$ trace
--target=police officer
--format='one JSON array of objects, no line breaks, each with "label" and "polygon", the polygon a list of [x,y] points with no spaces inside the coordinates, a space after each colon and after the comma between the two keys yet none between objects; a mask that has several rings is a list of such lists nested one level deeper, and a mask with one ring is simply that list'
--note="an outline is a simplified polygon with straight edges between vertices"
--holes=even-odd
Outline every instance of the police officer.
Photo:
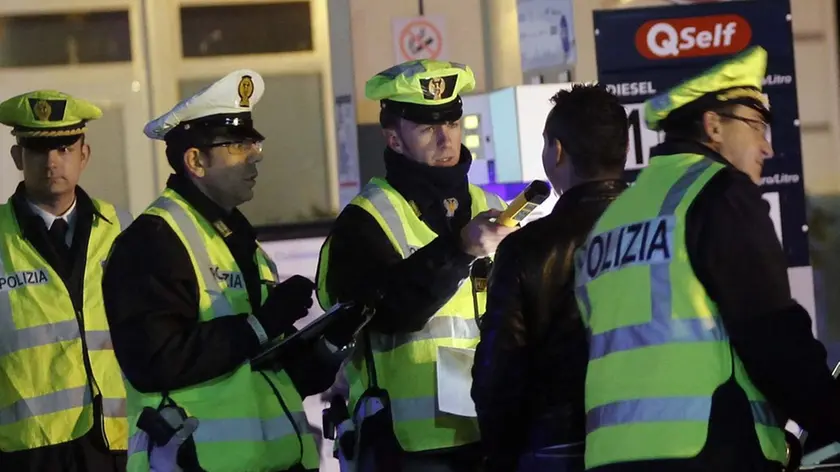
[{"label": "police officer", "polygon": [[587,420],[586,467],[598,471],[779,471],[788,460],[783,423],[788,416],[806,429],[840,437],[840,393],[827,369],[825,348],[812,337],[809,314],[791,297],[785,257],[758,187],[764,161],[774,154],[766,136],[771,116],[768,102],[762,91],[768,54],[756,46],[646,102],[644,115],[649,129],[665,132],[665,142],[651,151],[654,156],[633,185],[611,204],[594,228],[577,260],[577,297],[591,336],[585,397]]},{"label": "police officer", "polygon": [[[199,420],[194,434],[182,444],[178,467],[188,470],[204,469],[222,472],[250,470],[318,470],[319,454],[305,418],[302,398],[328,389],[336,370],[319,370],[315,357],[301,351],[298,364],[288,363],[280,371],[255,371],[248,362],[268,341],[294,332],[293,322],[306,316],[312,304],[313,282],[299,275],[279,284],[275,266],[256,241],[254,229],[236,207],[252,199],[264,137],[253,126],[251,112],[264,93],[264,80],[252,70],[237,70],[175,106],[171,111],[146,125],[146,136],[165,141],[167,158],[174,171],[160,197],[117,239],[102,281],[115,350],[128,383],[128,416],[131,435],[128,464],[129,471],[149,471],[149,465],[169,453],[156,454],[156,449],[170,443],[172,435],[155,436],[156,424],[165,432],[170,425],[183,434],[181,422]],[[183,418],[163,424],[146,410],[147,427],[137,427],[144,408],[159,410],[160,418],[178,408]]]},{"label": "police officer", "polygon": [[90,161],[90,146],[85,142],[86,122],[100,118],[103,112],[93,104],[56,91],[40,90],[13,97],[0,104],[0,123],[11,127],[17,142],[10,151],[17,169],[23,172],[23,180],[6,204],[0,205],[0,370],[3,380],[0,386],[0,469],[9,471],[108,472],[125,470],[127,435],[125,412],[125,389],[111,344],[101,291],[102,265],[115,238],[130,221],[130,215],[101,200],[93,199],[77,185],[81,174]]},{"label": "police officer", "polygon": [[[478,430],[475,418],[455,416],[439,410],[436,371],[438,349],[452,347],[474,348],[478,340],[476,318],[484,312],[484,292],[469,279],[471,266],[477,259],[493,254],[499,242],[513,230],[492,222],[504,205],[500,198],[468,183],[471,154],[461,143],[462,100],[459,94],[473,89],[475,82],[472,70],[461,63],[425,60],[403,63],[377,74],[366,83],[366,97],[381,101],[380,121],[387,144],[384,155],[387,176],[372,179],[340,214],[321,251],[318,276],[318,300],[323,307],[348,300],[371,305],[377,310],[345,373],[350,387],[350,412],[354,410],[368,388],[378,387],[388,392],[392,422],[386,429],[395,441],[384,470],[473,470],[479,462]],[[371,372],[375,372],[376,382],[371,382]]]}]

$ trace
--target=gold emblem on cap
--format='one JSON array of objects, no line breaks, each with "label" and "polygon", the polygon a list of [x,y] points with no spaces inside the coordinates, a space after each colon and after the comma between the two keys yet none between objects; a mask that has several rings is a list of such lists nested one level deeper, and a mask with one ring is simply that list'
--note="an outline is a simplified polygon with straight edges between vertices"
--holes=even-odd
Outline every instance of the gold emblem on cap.
[{"label": "gold emblem on cap", "polygon": [[33,108],[33,113],[38,121],[48,121],[51,114],[52,109],[49,103],[45,100],[39,100]]},{"label": "gold emblem on cap", "polygon": [[247,75],[241,76],[238,86],[238,94],[240,99],[239,104],[240,107],[250,107],[250,100],[254,93],[254,84],[251,76]]},{"label": "gold emblem on cap", "polygon": [[440,77],[430,79],[428,87],[429,91],[433,96],[433,100],[441,100],[446,88],[446,82]]}]

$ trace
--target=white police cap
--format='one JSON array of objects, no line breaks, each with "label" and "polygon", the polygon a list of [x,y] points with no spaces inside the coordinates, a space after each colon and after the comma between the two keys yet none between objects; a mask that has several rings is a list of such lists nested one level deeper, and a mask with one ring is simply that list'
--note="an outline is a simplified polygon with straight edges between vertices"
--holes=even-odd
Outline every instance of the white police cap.
[{"label": "white police cap", "polygon": [[143,133],[151,139],[166,140],[173,130],[181,130],[189,134],[193,132],[215,133],[224,134],[228,131],[235,131],[235,134],[260,140],[265,138],[253,128],[251,110],[260,100],[264,92],[265,86],[263,78],[254,70],[242,69],[233,72],[179,103],[170,111],[146,124]]}]

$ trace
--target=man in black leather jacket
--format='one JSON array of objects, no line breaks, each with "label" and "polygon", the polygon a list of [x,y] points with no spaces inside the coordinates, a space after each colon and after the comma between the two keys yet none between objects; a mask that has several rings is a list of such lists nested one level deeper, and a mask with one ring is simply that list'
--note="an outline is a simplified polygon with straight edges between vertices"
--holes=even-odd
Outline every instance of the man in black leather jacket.
[{"label": "man in black leather jacket", "polygon": [[588,354],[586,334],[575,303],[572,255],[605,209],[627,186],[621,178],[628,144],[628,125],[625,111],[616,98],[599,86],[576,85],[569,91],[560,91],[552,99],[554,106],[547,119],[544,131],[543,164],[552,186],[562,195],[550,215],[533,222],[504,240],[497,251],[489,286],[486,313],[481,320],[481,338],[475,358],[472,393],[479,421],[487,471],[583,471],[583,443],[585,435],[584,383]]}]

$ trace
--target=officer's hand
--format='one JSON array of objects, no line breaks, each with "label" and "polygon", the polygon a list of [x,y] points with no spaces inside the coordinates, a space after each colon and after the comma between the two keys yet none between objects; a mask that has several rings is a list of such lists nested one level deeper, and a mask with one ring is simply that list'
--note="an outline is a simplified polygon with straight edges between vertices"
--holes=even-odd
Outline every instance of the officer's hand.
[{"label": "officer's hand", "polygon": [[295,275],[271,289],[265,302],[255,315],[262,325],[269,338],[277,337],[290,328],[298,320],[306,316],[313,303],[312,297],[315,286],[312,281],[302,275]]},{"label": "officer's hand", "polygon": [[465,226],[461,232],[461,247],[464,252],[476,258],[485,257],[495,253],[498,246],[505,237],[518,229],[517,227],[512,228],[501,225],[491,220],[500,216],[501,212],[497,210],[488,210],[478,215]]}]

